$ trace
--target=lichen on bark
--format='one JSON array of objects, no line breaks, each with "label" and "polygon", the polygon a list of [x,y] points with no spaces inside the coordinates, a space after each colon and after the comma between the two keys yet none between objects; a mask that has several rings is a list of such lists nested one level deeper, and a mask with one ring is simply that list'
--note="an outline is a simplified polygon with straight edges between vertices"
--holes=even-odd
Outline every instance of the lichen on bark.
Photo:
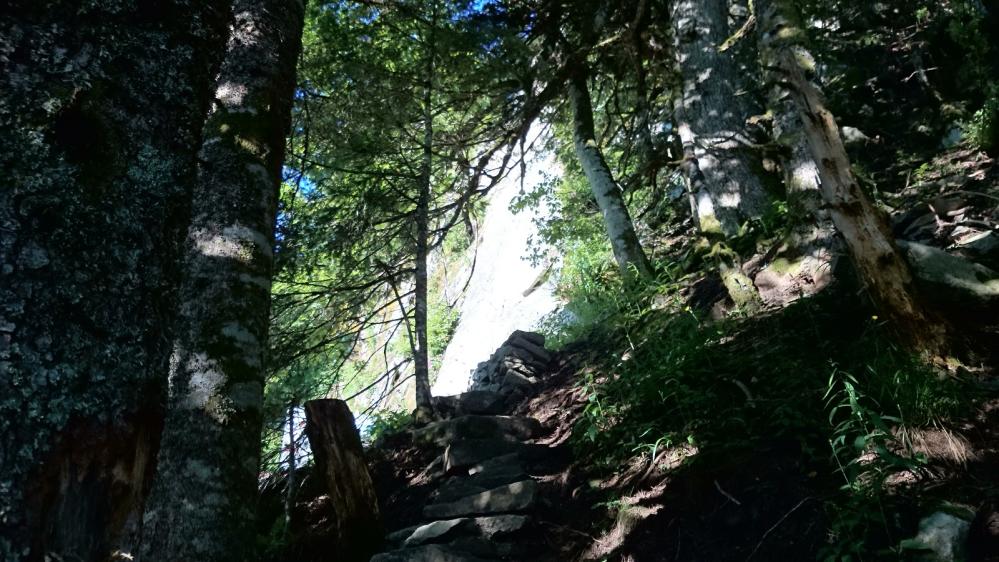
[{"label": "lichen on bark", "polygon": [[167,360],[179,245],[182,238],[209,80],[228,9],[224,1],[173,0],[154,4],[130,0],[78,2],[14,2],[5,6],[0,22],[0,165],[6,187],[0,190],[0,512],[0,560],[51,555],[88,560],[103,556],[135,522],[134,504],[141,499],[150,447],[154,447]]},{"label": "lichen on bark", "polygon": [[675,104],[676,127],[684,148],[684,165],[690,191],[692,211],[702,233],[730,237],[736,235],[745,222],[761,217],[767,209],[769,198],[761,180],[753,149],[754,141],[746,124],[747,120],[758,112],[731,53],[719,51],[728,34],[728,2],[724,0],[678,0],[675,4],[672,21],[675,56],[682,80]]}]

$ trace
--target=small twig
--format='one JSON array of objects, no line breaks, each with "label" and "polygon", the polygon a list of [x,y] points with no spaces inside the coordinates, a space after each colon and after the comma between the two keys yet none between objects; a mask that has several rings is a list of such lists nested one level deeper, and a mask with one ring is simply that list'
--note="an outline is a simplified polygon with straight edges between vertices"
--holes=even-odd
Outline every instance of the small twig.
[{"label": "small twig", "polygon": [[782,516],[771,528],[767,530],[751,553],[746,559],[747,562],[753,557],[765,541],[768,536],[778,527],[794,512],[798,509],[805,503],[812,498],[810,497],[805,497],[789,511]]},{"label": "small twig", "polygon": [[714,484],[717,490],[724,496],[738,506],[743,505],[736,498],[724,490],[723,490],[717,480],[715,479]]}]

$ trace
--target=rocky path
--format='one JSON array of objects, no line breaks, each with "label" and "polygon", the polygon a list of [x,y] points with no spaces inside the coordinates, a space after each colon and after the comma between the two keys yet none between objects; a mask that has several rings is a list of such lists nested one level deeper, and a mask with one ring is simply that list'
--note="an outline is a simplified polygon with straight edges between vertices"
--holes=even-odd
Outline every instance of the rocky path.
[{"label": "rocky path", "polygon": [[540,477],[558,469],[564,457],[562,451],[534,442],[546,432],[537,419],[508,415],[512,405],[529,393],[549,371],[553,355],[544,348],[544,338],[537,334],[515,332],[489,360],[481,364],[473,376],[472,390],[462,394],[438,399],[438,409],[444,418],[413,431],[414,440],[440,449],[441,453],[428,469],[434,476],[434,489],[422,510],[423,519],[419,524],[392,532],[386,537],[390,550],[372,558],[372,562],[470,562],[490,560],[543,560],[545,556],[543,545],[537,540],[542,500]]}]

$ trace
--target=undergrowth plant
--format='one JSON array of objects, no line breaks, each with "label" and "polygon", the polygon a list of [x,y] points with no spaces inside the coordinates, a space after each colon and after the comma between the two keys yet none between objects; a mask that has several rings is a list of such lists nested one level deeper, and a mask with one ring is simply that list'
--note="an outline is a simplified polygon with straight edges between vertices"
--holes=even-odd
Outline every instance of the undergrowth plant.
[{"label": "undergrowth plant", "polygon": [[844,306],[844,300],[833,294],[806,299],[770,316],[711,323],[684,304],[678,281],[664,275],[658,282],[632,289],[595,277],[570,287],[581,301],[569,301],[578,323],[563,330],[559,337],[585,338],[573,348],[587,350],[588,361],[577,384],[587,400],[573,437],[579,452],[598,470],[618,470],[629,459],[641,455],[653,460],[675,446],[697,445],[691,463],[708,450],[734,453],[709,458],[740,458],[736,454],[773,443],[795,444],[826,507],[829,539],[820,559],[840,561],[897,558],[907,524],[896,516],[898,499],[891,494],[891,479],[903,473],[917,480],[925,471],[925,461],[904,438],[907,428],[918,428],[955,417],[968,406],[968,391],[957,380],[941,379],[935,371],[893,345],[876,318],[860,305]]}]

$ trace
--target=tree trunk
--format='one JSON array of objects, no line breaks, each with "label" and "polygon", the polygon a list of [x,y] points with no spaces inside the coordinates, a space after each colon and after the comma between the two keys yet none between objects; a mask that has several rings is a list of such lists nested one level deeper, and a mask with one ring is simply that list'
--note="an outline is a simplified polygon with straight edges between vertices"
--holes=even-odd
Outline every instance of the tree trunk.
[{"label": "tree trunk", "polygon": [[105,560],[116,546],[127,551],[138,527],[151,459],[156,455],[168,363],[180,248],[188,215],[201,129],[212,77],[222,53],[229,2],[220,0],[144,2],[32,2],[17,0],[4,3],[0,25],[0,164],[5,184],[0,190],[0,560],[26,559]]},{"label": "tree trunk", "polygon": [[912,348],[938,356],[946,351],[946,329],[943,323],[931,317],[918,298],[912,275],[892,236],[886,217],[870,200],[853,177],[850,162],[833,116],[826,107],[819,88],[806,77],[808,55],[800,46],[803,40],[803,29],[789,24],[794,21],[789,5],[779,0],[756,0],[757,11],[766,15],[771,24],[762,40],[775,52],[774,61],[787,82],[801,119],[812,156],[818,164],[822,195],[836,227],[843,236],[858,275],[880,312],[903,340]]},{"label": "tree trunk", "polygon": [[428,329],[428,274],[429,208],[431,196],[432,168],[432,154],[434,130],[433,121],[433,86],[435,66],[434,61],[435,52],[434,31],[436,24],[436,9],[434,9],[431,27],[428,33],[426,71],[424,79],[423,119],[424,123],[423,155],[418,183],[418,192],[415,220],[416,251],[415,262],[415,289],[414,318],[416,342],[414,349],[415,377],[415,401],[418,421],[423,421],[433,415],[432,397],[429,378]]},{"label": "tree trunk", "polygon": [[[768,108],[772,118],[773,138],[781,150],[780,162],[792,223],[792,229],[771,262],[756,276],[756,284],[764,300],[773,304],[785,304],[800,297],[815,294],[832,282],[836,257],[842,250],[831,218],[823,203],[819,171],[811,152],[804,130],[804,126],[793,99],[783,84],[781,73],[772,71],[777,67],[777,54],[766,39],[773,30],[791,24],[769,7],[769,2],[757,2],[755,12],[758,50],[768,86]],[[802,50],[802,55],[811,58],[807,51]]]},{"label": "tree trunk", "polygon": [[297,484],[296,476],[297,466],[297,448],[295,428],[295,413],[296,405],[294,401],[288,406],[288,434],[289,438],[288,457],[288,465],[286,483],[285,508],[285,531],[286,537],[290,529],[292,512],[294,508],[294,503]]},{"label": "tree trunk", "polygon": [[749,146],[753,143],[746,132],[746,120],[756,113],[738,68],[730,54],[720,52],[719,48],[728,36],[728,2],[724,0],[676,0],[673,21],[674,45],[682,81],[681,89],[675,107],[675,121],[684,148],[685,170],[689,183],[692,211],[701,233],[734,236],[745,221],[763,216],[769,202]]},{"label": "tree trunk", "polygon": [[601,211],[614,256],[624,278],[631,279],[635,277],[651,278],[652,270],[635,231],[633,223],[618,186],[598,146],[595,138],[592,108],[585,70],[579,69],[569,77],[568,91],[573,113],[573,136],[576,153],[595,199]]},{"label": "tree trunk", "polygon": [[168,411],[153,489],[145,511],[142,548],[144,560],[247,560],[254,557],[254,506],[256,502],[265,352],[269,315],[273,236],[278,191],[304,13],[301,1],[263,0],[237,0],[227,53],[216,84],[215,104],[205,124],[198,182],[195,189],[193,214],[185,250],[186,262],[179,298],[180,318],[171,364]]},{"label": "tree trunk", "polygon": [[305,402],[306,422],[306,432],[315,460],[316,473],[325,481],[332,508],[332,546],[336,551],[336,560],[345,562],[366,561],[379,549],[383,538],[383,532],[376,493],[364,457],[362,444],[352,414],[343,400],[324,399]]}]

